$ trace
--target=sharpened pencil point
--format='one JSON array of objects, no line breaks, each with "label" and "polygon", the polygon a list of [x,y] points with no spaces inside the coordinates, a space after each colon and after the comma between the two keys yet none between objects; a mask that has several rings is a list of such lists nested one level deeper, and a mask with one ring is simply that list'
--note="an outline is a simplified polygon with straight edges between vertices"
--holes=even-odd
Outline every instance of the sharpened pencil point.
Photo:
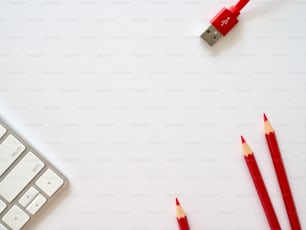
[{"label": "sharpened pencil point", "polygon": [[176,205],[180,205],[179,201],[176,197]]},{"label": "sharpened pencil point", "polygon": [[264,126],[265,134],[268,135],[271,133],[274,133],[274,130],[270,123],[270,122],[267,117],[265,113],[264,114]]},{"label": "sharpened pencil point", "polygon": [[268,119],[265,113],[263,114],[264,120],[265,121],[269,120]]},{"label": "sharpened pencil point", "polygon": [[180,230],[190,230],[188,223],[186,214],[180,204],[178,199],[176,197],[176,217],[179,227]]},{"label": "sharpened pencil point", "polygon": [[245,142],[246,142],[243,136],[241,134],[241,141],[243,145]]}]

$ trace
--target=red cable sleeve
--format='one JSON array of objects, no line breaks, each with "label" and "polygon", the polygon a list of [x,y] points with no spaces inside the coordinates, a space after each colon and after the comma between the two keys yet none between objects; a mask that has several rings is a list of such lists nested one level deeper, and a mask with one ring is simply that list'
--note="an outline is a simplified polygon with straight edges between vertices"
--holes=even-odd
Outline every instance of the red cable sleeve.
[{"label": "red cable sleeve", "polygon": [[241,11],[245,5],[250,1],[248,0],[239,0],[237,4],[235,6],[239,12],[240,11]]}]

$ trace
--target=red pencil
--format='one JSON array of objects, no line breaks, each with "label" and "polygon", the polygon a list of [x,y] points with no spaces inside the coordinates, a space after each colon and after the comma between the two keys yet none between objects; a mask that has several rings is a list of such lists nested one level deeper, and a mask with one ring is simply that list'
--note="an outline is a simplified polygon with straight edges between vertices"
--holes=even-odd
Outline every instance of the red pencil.
[{"label": "red pencil", "polygon": [[245,140],[241,135],[242,147],[243,151],[245,160],[246,162],[251,176],[261,202],[263,208],[271,229],[276,230],[280,230],[281,228],[280,226],[268,193],[263,180],[259,169],[254,155],[248,144],[247,144]]},{"label": "red pencil", "polygon": [[264,122],[265,134],[270,153],[273,163],[282,195],[291,227],[294,230],[300,230],[301,228],[298,216],[294,202],[286,172],[282,159],[275,133],[268,119],[267,118],[266,114],[264,114]]},{"label": "red pencil", "polygon": [[187,217],[179,202],[177,198],[176,199],[176,216],[179,227],[180,230],[190,230],[188,222]]}]

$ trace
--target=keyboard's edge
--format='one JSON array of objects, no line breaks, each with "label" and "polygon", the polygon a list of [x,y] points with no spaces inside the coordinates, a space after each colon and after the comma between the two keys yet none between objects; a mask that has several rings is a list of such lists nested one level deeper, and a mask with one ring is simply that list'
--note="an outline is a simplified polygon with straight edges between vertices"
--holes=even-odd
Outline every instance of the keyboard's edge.
[{"label": "keyboard's edge", "polygon": [[26,185],[25,189],[14,199],[6,209],[6,211],[0,214],[0,223],[2,218],[10,207],[17,203],[20,198],[29,187],[33,186],[39,177],[49,168],[53,170],[63,181],[63,183],[57,191],[51,196],[47,196],[47,201],[40,209],[36,214],[30,217],[30,219],[21,229],[25,230],[31,228],[32,224],[38,223],[37,220],[41,215],[43,215],[48,208],[52,208],[53,203],[57,203],[56,200],[63,196],[64,198],[64,190],[67,190],[69,183],[68,178],[53,164],[47,159],[47,157],[39,151],[25,138],[6,120],[0,115],[0,124],[7,130],[5,134],[1,139],[1,142],[10,134],[14,135],[17,139],[21,141],[22,144],[25,145],[26,149],[21,155],[17,161],[2,175],[1,178],[4,178],[12,169],[23,157],[25,155],[30,151],[34,153],[37,157],[45,163],[45,166],[42,171],[40,171],[30,183]]}]

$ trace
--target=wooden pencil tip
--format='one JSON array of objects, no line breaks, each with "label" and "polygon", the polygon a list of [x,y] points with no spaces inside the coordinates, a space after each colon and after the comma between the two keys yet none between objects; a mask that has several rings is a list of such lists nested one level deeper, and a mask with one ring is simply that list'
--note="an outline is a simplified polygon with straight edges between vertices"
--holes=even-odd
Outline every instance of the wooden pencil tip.
[{"label": "wooden pencil tip", "polygon": [[176,204],[177,206],[181,204],[180,203],[177,197],[176,200]]},{"label": "wooden pencil tip", "polygon": [[243,145],[245,142],[246,142],[243,136],[241,134],[241,141]]},{"label": "wooden pencil tip", "polygon": [[268,119],[265,113],[263,114],[264,120],[264,121],[268,121]]}]

